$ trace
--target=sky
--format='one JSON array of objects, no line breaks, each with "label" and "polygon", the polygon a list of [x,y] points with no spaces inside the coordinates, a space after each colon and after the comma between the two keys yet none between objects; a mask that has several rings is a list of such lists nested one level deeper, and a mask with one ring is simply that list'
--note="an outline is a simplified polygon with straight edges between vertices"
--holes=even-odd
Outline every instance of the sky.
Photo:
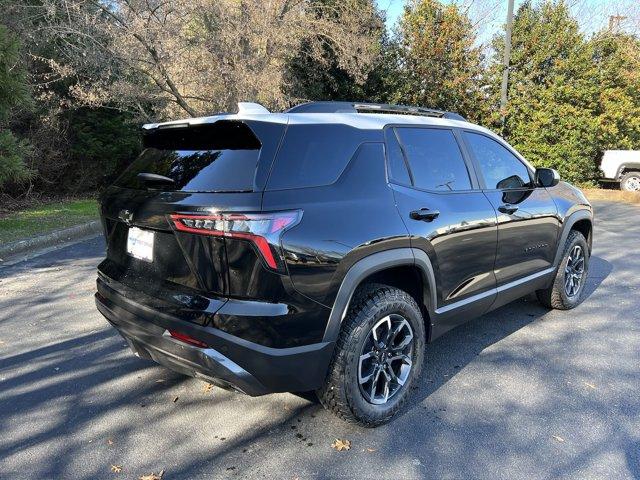
[{"label": "sky", "polygon": [[[573,14],[579,19],[581,27],[585,33],[589,34],[607,26],[609,19],[609,15],[628,15],[629,17],[625,22],[624,27],[638,32],[640,16],[640,0],[567,0],[571,7]],[[502,26],[506,22],[507,8],[507,0],[442,0],[447,2],[470,5],[470,13],[473,21],[482,20],[478,33],[480,43],[490,39]],[[390,31],[401,14],[406,0],[375,0],[379,8],[387,13],[387,27]],[[515,9],[524,2],[524,0],[515,0]]]}]

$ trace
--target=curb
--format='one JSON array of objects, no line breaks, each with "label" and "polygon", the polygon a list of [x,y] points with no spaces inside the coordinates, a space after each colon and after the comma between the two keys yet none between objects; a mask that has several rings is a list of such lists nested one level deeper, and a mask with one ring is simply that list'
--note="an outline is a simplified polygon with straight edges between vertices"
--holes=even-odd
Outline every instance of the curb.
[{"label": "curb", "polygon": [[60,244],[64,244],[99,234],[102,229],[100,221],[96,220],[87,223],[59,230],[46,234],[22,240],[12,242],[5,245],[0,245],[0,265],[20,255],[29,255],[39,250],[54,247]]}]

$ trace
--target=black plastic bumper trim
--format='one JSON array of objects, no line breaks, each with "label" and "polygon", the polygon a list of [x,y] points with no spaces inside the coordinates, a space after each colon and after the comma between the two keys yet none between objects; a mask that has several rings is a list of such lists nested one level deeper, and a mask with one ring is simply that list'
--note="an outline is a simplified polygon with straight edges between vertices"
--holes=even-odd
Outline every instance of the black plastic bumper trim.
[{"label": "black plastic bumper trim", "polygon": [[[334,347],[334,342],[324,342],[296,347],[278,349],[264,346],[233,336],[212,327],[205,327],[173,317],[128,300],[106,285],[98,283],[99,290],[95,296],[98,309],[129,343],[134,352],[172,369],[192,376],[222,380],[249,395],[259,395],[278,392],[315,390],[323,384]],[[206,343],[210,348],[199,348],[168,338],[163,334],[167,330],[180,331]]]}]

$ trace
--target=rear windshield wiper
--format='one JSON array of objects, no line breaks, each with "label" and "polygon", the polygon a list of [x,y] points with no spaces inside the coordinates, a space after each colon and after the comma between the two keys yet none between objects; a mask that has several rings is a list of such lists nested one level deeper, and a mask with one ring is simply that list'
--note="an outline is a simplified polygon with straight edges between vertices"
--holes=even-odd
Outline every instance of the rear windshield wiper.
[{"label": "rear windshield wiper", "polygon": [[175,180],[171,178],[162,175],[151,173],[142,172],[137,174],[137,178],[141,180],[147,184],[174,184]]}]

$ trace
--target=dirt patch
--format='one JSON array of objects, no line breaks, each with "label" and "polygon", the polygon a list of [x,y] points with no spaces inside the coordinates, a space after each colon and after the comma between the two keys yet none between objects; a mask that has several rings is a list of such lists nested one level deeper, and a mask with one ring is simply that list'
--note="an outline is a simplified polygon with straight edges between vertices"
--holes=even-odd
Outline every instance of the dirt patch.
[{"label": "dirt patch", "polygon": [[632,192],[610,189],[582,189],[583,192],[589,200],[601,200],[623,202],[640,205],[640,192]]}]

